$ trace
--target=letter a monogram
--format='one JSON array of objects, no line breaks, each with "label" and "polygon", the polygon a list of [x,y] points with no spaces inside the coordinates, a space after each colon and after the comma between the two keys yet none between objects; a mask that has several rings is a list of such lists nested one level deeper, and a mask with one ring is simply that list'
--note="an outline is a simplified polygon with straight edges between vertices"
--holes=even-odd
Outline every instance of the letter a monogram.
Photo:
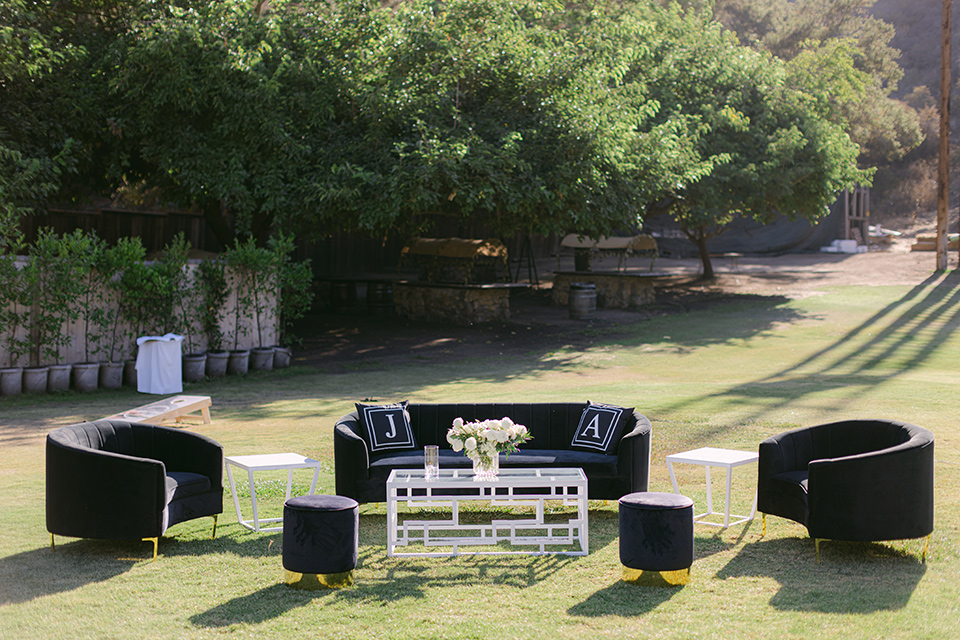
[{"label": "letter a monogram", "polygon": [[595,414],[589,424],[584,429],[580,436],[594,438],[599,441],[602,440],[599,427],[599,414]]}]

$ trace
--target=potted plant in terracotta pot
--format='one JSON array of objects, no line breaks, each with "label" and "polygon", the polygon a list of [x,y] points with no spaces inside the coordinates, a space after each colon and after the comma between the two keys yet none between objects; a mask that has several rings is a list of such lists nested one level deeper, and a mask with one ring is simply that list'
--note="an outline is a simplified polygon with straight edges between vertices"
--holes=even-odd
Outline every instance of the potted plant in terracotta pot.
[{"label": "potted plant in terracotta pot", "polygon": [[132,338],[128,315],[131,305],[126,298],[131,293],[127,288],[126,276],[144,259],[145,251],[139,238],[120,238],[114,246],[102,248],[97,257],[95,286],[99,292],[93,315],[99,330],[93,338],[97,345],[95,350],[101,357],[99,373],[99,383],[102,388],[121,388],[124,376],[125,360],[131,350]]},{"label": "potted plant in terracotta pot", "polygon": [[[261,319],[264,301],[265,272],[270,262],[270,257],[267,251],[257,247],[254,238],[249,238],[243,242],[235,240],[233,246],[228,248],[225,254],[232,286],[233,347],[228,365],[228,373],[246,373],[250,365],[251,353],[250,349],[241,348],[240,340],[254,330],[258,334],[255,343],[258,349],[255,359],[258,367],[265,368],[265,355],[261,338]],[[270,366],[272,369],[272,351],[269,351]]]},{"label": "potted plant in terracotta pot", "polygon": [[225,261],[221,258],[202,260],[198,267],[199,296],[201,300],[200,321],[207,340],[206,376],[219,377],[225,375],[230,353],[224,349],[224,336],[222,326],[229,293]]},{"label": "potted plant in terracotta pot", "polygon": [[29,259],[24,268],[25,292],[32,304],[29,315],[30,367],[24,370],[24,391],[47,392],[49,363],[60,363],[62,350],[70,345],[71,338],[64,326],[78,317],[74,301],[82,290],[84,275],[90,272],[100,245],[96,237],[79,231],[62,237],[47,229],[42,229],[30,249]]},{"label": "potted plant in terracotta pot", "polygon": [[170,291],[173,298],[173,317],[175,321],[172,332],[184,335],[187,351],[182,357],[182,379],[189,382],[196,382],[202,380],[205,374],[207,354],[195,350],[194,314],[193,312],[197,302],[196,285],[196,278],[189,264],[190,244],[180,232],[165,249],[159,263],[170,283]]},{"label": "potted plant in terracotta pot", "polygon": [[299,342],[299,338],[293,334],[293,324],[303,317],[312,305],[313,295],[311,288],[313,280],[312,268],[309,259],[298,262],[293,259],[295,244],[293,236],[281,233],[271,238],[269,245],[274,257],[278,293],[276,321],[277,344],[274,359],[274,368],[288,367],[292,354],[291,347]]},{"label": "potted plant in terracotta pot", "polygon": [[23,367],[18,364],[24,352],[24,343],[18,334],[23,322],[23,283],[17,256],[13,252],[0,254],[0,329],[3,335],[3,346],[6,357],[5,367],[0,368],[0,395],[8,396],[20,394],[22,390]]},{"label": "potted plant in terracotta pot", "polygon": [[153,309],[153,293],[154,289],[152,269],[145,261],[145,250],[139,238],[131,238],[125,250],[130,253],[125,261],[126,265],[113,282],[118,290],[118,300],[122,321],[118,323],[118,340],[123,346],[123,380],[125,385],[136,388],[137,384],[136,357],[136,338],[145,334],[152,321]]},{"label": "potted plant in terracotta pot", "polygon": [[[267,248],[258,247],[253,239],[249,238],[243,243],[235,242],[233,247],[227,252],[227,259],[236,277],[237,310],[242,309],[243,325],[256,333],[250,355],[250,368],[257,370],[269,370],[273,369],[274,347],[267,341],[267,333],[272,331],[275,326],[270,317],[275,314],[277,283],[276,263],[273,252]],[[234,319],[240,320],[239,316]]]},{"label": "potted plant in terracotta pot", "polygon": [[63,290],[70,298],[70,319],[80,324],[83,341],[84,361],[73,364],[71,372],[71,383],[74,389],[83,392],[95,391],[99,385],[99,363],[95,359],[97,346],[94,338],[97,334],[99,300],[101,296],[96,268],[105,244],[94,234],[75,235],[70,245],[70,252],[72,256],[72,275],[69,282],[65,283]]}]

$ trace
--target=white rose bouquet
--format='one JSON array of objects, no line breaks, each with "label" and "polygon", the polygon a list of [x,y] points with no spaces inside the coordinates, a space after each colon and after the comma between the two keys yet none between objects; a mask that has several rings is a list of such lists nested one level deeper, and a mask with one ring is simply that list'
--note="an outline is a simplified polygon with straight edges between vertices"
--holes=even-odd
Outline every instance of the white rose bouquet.
[{"label": "white rose bouquet", "polygon": [[468,458],[487,467],[491,466],[494,458],[500,453],[510,454],[517,451],[517,446],[533,438],[524,425],[516,424],[508,417],[497,420],[487,420],[472,422],[466,422],[458,417],[453,421],[453,425],[448,431],[446,438],[454,451],[463,451]]}]

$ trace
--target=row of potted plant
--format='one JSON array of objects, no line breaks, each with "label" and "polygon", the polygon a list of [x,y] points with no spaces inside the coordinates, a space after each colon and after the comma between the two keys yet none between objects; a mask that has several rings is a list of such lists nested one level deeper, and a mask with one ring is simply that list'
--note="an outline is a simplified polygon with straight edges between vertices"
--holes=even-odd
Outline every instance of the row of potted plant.
[{"label": "row of potted plant", "polygon": [[130,379],[137,337],[173,333],[184,336],[183,378],[193,381],[206,375],[219,376],[221,362],[231,374],[289,363],[292,323],[307,311],[312,301],[310,262],[293,260],[294,239],[282,234],[271,238],[266,246],[258,246],[252,239],[237,241],[222,254],[205,260],[190,260],[190,245],[180,234],[153,260],[148,260],[140,238],[125,238],[109,246],[93,233],[78,231],[63,235],[44,229],[33,244],[0,254],[0,395],[40,390],[42,376],[49,392],[74,387],[83,391],[96,386],[120,387],[125,362]]}]

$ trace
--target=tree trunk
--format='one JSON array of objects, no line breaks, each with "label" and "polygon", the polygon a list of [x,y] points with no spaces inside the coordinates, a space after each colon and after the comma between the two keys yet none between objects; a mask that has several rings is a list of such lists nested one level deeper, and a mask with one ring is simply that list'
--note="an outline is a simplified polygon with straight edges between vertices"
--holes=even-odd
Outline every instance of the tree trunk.
[{"label": "tree trunk", "polygon": [[696,241],[703,269],[702,279],[707,280],[712,280],[715,276],[707,244],[707,237],[703,233],[697,236]]}]

